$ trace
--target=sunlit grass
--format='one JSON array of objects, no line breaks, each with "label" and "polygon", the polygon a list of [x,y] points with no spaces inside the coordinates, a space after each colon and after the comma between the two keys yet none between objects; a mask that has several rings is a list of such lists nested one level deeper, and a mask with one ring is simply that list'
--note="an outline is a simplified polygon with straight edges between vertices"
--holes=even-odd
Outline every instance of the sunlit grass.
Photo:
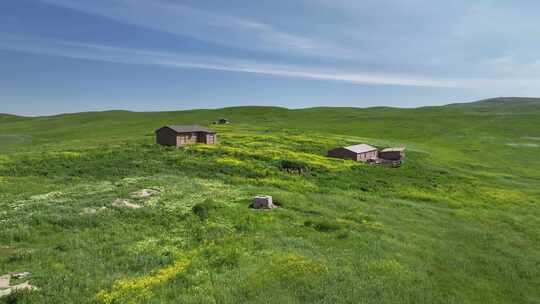
[{"label": "sunlit grass", "polygon": [[[19,303],[487,303],[528,303],[539,297],[540,230],[539,163],[534,157],[508,157],[521,147],[508,147],[500,138],[538,133],[534,124],[539,114],[527,114],[504,117],[453,110],[297,110],[243,108],[224,112],[122,113],[83,114],[45,120],[29,120],[0,123],[0,133],[25,134],[33,141],[10,144],[9,153],[0,154],[0,272],[32,271],[31,281],[41,291],[17,295]],[[151,131],[163,123],[202,123],[215,117],[230,117],[234,124],[215,127],[219,134],[219,146],[197,145],[179,149],[156,146]],[[381,147],[407,144],[407,159],[401,168],[376,166],[325,157],[331,147],[364,142]],[[248,207],[254,194],[271,194],[280,207],[271,211],[254,211]],[[132,194],[143,189],[158,189],[156,195],[138,198]],[[134,209],[113,205],[118,198],[143,207]],[[96,129],[90,133],[78,123],[96,119]],[[288,173],[285,166],[303,169]],[[503,128],[507,123],[515,127],[510,131]]]}]

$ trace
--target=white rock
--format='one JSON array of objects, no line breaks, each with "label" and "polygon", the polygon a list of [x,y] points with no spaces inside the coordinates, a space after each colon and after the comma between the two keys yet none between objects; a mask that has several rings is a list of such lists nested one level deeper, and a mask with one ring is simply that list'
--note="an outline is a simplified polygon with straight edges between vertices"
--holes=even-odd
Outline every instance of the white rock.
[{"label": "white rock", "polygon": [[272,196],[264,195],[259,195],[254,198],[251,207],[255,209],[269,209],[276,208],[276,207],[273,203],[273,201]]},{"label": "white rock", "polygon": [[9,275],[4,275],[0,276],[0,289],[10,288],[10,283],[11,275],[7,274]]}]

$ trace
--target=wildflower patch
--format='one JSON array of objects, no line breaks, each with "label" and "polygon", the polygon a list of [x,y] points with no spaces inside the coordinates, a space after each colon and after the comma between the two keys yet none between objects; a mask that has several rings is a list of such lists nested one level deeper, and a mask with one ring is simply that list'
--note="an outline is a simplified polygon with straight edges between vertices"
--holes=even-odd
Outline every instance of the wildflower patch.
[{"label": "wildflower patch", "polygon": [[153,296],[153,289],[168,282],[187,269],[191,264],[192,258],[197,253],[193,252],[176,261],[170,266],[158,270],[153,274],[146,276],[130,279],[121,280],[115,283],[110,291],[101,291],[97,294],[96,298],[98,302],[106,304],[119,303],[124,303],[131,304],[140,303],[149,299]]}]

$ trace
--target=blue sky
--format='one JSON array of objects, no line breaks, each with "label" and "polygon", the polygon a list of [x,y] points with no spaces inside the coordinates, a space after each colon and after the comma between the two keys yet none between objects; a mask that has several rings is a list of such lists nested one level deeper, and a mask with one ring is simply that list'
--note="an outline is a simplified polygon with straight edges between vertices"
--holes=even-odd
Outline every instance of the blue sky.
[{"label": "blue sky", "polygon": [[445,1],[421,0],[260,0],[256,1],[148,0],[2,0],[0,6],[0,113],[37,115],[94,110],[123,109],[141,111],[176,110],[194,108],[211,108],[242,105],[274,105],[294,108],[325,105],[362,107],[381,105],[407,107],[434,105],[499,96],[540,96],[540,1],[465,0]]}]

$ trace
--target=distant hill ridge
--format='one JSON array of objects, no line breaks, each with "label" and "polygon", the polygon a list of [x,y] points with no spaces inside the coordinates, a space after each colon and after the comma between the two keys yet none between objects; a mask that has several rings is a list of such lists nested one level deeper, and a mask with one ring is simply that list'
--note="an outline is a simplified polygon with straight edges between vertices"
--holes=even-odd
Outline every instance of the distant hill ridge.
[{"label": "distant hill ridge", "polygon": [[540,98],[520,97],[499,97],[495,98],[491,98],[477,101],[473,102],[461,103],[454,103],[446,106],[480,106],[484,107],[491,106],[501,106],[532,105],[540,105]]},{"label": "distant hill ridge", "polygon": [[[23,116],[10,114],[0,113],[0,121],[27,118],[43,118],[47,117],[52,118],[86,115],[96,115],[100,116],[107,115],[125,115],[136,114],[165,113],[204,111],[212,111],[223,112],[223,114],[232,113],[237,113],[252,114],[257,113],[272,112],[276,114],[291,111],[315,111],[324,110],[328,111],[351,110],[394,110],[405,109],[410,110],[426,108],[427,107],[408,108],[404,108],[385,106],[363,107],[349,107],[321,106],[306,108],[292,109],[284,107],[276,106],[252,105],[254,106],[235,106],[213,109],[194,109],[161,111],[155,111],[135,112],[127,110],[115,110],[93,111],[66,113],[38,116]],[[446,108],[444,107],[455,108],[459,107],[466,108],[491,108],[495,109],[501,107],[505,108],[512,107],[521,109],[531,107],[540,107],[540,98],[524,97],[497,97],[471,102],[457,103],[453,103],[441,106],[429,106],[429,108]]]},{"label": "distant hill ridge", "polygon": [[0,113],[0,121],[4,121],[18,119],[23,118],[23,116],[21,116],[10,114]]}]

